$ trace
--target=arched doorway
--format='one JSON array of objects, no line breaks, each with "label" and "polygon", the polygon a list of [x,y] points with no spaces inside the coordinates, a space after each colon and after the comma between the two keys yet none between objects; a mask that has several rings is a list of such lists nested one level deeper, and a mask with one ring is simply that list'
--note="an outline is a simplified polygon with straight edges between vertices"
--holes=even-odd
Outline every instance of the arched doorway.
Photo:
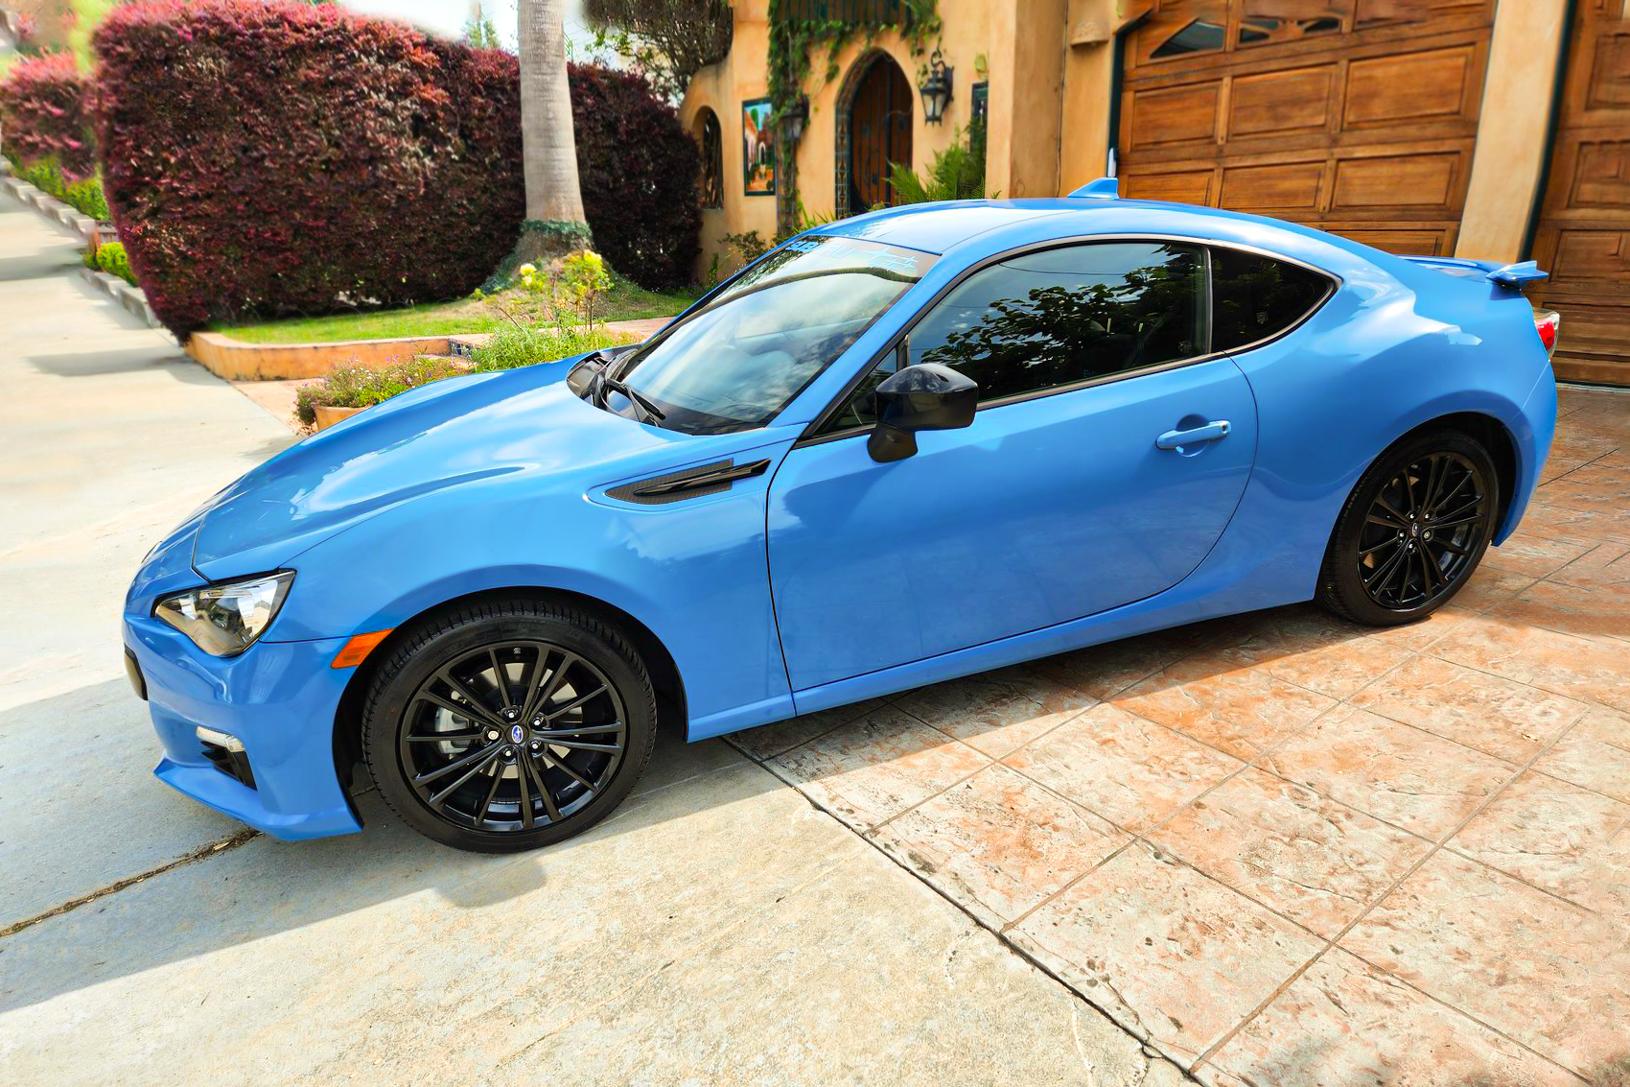
[{"label": "arched doorway", "polygon": [[877,50],[861,58],[851,70],[839,97],[837,145],[838,179],[835,208],[840,216],[865,211],[878,204],[893,205],[897,201],[889,180],[891,163],[912,164],[913,90],[902,69],[886,52]]},{"label": "arched doorway", "polygon": [[701,158],[698,185],[701,206],[705,209],[723,208],[723,146],[722,127],[715,112],[710,107],[702,106],[694,122],[694,135],[699,144]]}]

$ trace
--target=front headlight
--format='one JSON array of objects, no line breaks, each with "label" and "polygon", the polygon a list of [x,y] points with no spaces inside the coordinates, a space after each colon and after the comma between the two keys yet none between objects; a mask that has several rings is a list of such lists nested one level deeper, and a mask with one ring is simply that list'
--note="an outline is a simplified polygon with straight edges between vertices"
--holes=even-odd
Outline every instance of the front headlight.
[{"label": "front headlight", "polygon": [[224,658],[246,650],[267,627],[280,609],[294,578],[293,571],[283,571],[250,579],[201,587],[161,599],[155,606],[155,615],[185,635],[207,653]]}]

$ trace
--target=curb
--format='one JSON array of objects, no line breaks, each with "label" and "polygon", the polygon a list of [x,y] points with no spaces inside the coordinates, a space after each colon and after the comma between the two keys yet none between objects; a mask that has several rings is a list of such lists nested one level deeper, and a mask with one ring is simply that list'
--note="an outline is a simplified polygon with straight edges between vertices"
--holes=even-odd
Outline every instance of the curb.
[{"label": "curb", "polygon": [[98,237],[98,224],[96,220],[61,202],[23,179],[10,175],[10,162],[5,162],[4,176],[0,176],[0,187],[25,204],[34,208],[47,218],[73,231],[89,244]]},{"label": "curb", "polygon": [[124,309],[154,329],[163,329],[162,325],[156,317],[143,291],[120,278],[104,272],[83,266],[79,271],[81,276],[94,287],[110,297]]},{"label": "curb", "polygon": [[279,380],[323,377],[338,366],[358,365],[377,368],[419,355],[449,355],[449,336],[419,337],[298,344],[248,344],[214,332],[195,332],[188,338],[185,348],[188,355],[218,376],[234,381]]}]

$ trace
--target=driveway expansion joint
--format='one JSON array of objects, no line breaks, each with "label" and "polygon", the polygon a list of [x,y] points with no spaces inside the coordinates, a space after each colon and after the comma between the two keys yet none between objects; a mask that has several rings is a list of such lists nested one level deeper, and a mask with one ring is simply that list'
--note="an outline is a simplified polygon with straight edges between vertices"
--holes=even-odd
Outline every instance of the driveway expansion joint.
[{"label": "driveway expansion joint", "polygon": [[121,879],[96,890],[61,903],[46,911],[13,923],[0,930],[0,940],[51,919],[67,914],[84,906],[156,877],[227,851],[235,849],[260,836],[260,832],[250,828],[245,828],[228,837],[208,843],[179,858],[129,877]]}]

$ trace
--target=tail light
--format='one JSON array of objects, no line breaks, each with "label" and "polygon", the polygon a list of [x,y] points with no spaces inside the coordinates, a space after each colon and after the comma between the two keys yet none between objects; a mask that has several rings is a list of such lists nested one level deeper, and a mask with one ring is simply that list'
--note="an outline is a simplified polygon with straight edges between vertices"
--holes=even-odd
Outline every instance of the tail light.
[{"label": "tail light", "polygon": [[1560,326],[1560,316],[1557,312],[1548,310],[1535,312],[1535,327],[1541,341],[1549,355],[1553,355],[1557,344]]}]

